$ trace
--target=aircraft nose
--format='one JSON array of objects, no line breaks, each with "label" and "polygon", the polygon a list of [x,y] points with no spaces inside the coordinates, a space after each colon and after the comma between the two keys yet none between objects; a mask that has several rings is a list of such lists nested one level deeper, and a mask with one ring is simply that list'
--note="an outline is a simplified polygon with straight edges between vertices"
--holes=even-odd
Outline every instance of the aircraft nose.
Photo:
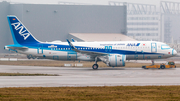
[{"label": "aircraft nose", "polygon": [[173,50],[173,55],[177,55],[177,51],[175,50]]}]

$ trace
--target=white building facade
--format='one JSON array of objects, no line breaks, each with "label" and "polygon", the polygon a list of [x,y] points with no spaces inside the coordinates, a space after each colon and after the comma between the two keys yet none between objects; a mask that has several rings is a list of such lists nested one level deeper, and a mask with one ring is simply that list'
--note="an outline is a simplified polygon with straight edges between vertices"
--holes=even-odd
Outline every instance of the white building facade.
[{"label": "white building facade", "polygon": [[126,5],[127,7],[127,36],[128,36],[137,40],[142,41],[159,41],[161,40],[160,35],[160,17],[156,10],[156,6],[155,5],[141,4],[132,3],[122,2],[117,2],[111,1],[110,0],[109,5],[116,6]]},{"label": "white building facade", "polygon": [[128,36],[140,41],[151,41],[149,40],[156,41],[160,41],[160,36],[159,21],[159,16],[157,15],[128,15],[127,18],[127,28],[128,32],[127,34]]}]

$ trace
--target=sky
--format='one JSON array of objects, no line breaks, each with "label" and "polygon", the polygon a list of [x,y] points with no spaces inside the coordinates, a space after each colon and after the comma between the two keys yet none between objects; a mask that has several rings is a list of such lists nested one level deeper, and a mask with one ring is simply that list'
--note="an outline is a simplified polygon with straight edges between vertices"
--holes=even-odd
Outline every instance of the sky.
[{"label": "sky", "polygon": [[[112,1],[123,2],[135,3],[148,4],[153,4],[158,6],[159,4],[160,6],[160,1],[164,1],[164,0],[0,0],[1,1],[8,1],[16,3],[25,3],[40,4],[58,4],[59,1],[62,2],[72,2],[79,3],[92,4],[107,5],[108,5],[108,1]],[[180,0],[165,0],[166,1],[176,2],[180,2]]]}]

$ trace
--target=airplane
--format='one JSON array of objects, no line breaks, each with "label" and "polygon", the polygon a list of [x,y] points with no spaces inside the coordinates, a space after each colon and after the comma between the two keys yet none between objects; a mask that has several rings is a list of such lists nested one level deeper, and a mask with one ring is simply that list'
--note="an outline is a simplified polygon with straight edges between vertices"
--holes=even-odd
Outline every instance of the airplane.
[{"label": "airplane", "polygon": [[114,67],[121,67],[125,66],[125,61],[128,60],[149,60],[164,59],[176,56],[177,52],[177,51],[172,48],[171,48],[166,44],[161,42],[153,41],[120,41],[98,42],[75,42],[73,39],[72,42],[67,39],[67,42],[42,42],[36,39],[30,32],[16,16],[10,15],[11,16],[7,16],[8,21],[14,43],[14,44],[5,46],[4,49],[31,56],[36,57],[43,59],[61,60],[68,61],[93,61],[95,62],[92,67],[95,71],[99,67],[97,63],[97,62],[101,61],[105,63],[107,66]]}]

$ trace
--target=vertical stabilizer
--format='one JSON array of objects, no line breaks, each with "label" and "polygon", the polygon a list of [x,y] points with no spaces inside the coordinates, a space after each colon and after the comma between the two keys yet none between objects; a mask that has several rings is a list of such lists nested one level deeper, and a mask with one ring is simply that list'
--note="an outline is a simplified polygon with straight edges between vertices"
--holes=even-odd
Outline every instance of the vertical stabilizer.
[{"label": "vertical stabilizer", "polygon": [[22,23],[16,16],[7,16],[7,17],[9,24],[9,25],[11,32],[13,38],[14,44],[22,44],[35,43],[39,43],[39,42],[29,31]]}]

